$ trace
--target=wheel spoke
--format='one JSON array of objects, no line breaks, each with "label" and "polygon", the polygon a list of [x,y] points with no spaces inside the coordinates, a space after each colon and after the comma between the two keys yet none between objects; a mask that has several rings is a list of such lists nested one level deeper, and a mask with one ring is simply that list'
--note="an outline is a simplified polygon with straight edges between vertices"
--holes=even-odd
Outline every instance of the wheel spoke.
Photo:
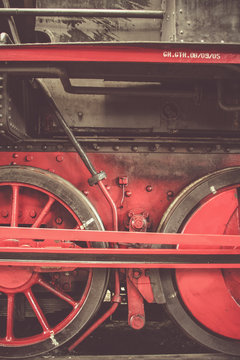
[{"label": "wheel spoke", "polygon": [[49,197],[49,199],[45,206],[44,207],[41,211],[34,223],[33,223],[32,227],[35,228],[39,227],[41,224],[43,220],[50,210],[50,209],[52,205],[55,201],[55,199],[51,197]]},{"label": "wheel spoke", "polygon": [[73,308],[77,307],[78,303],[75,301],[69,296],[61,291],[54,288],[50,285],[40,278],[39,277],[38,282],[39,284],[49,291],[63,300],[69,303]]},{"label": "wheel spoke", "polygon": [[13,339],[13,329],[14,311],[14,294],[8,294],[7,312],[7,319],[6,336],[6,340],[7,342],[11,342]]},{"label": "wheel spoke", "polygon": [[13,185],[12,188],[12,205],[11,222],[11,226],[13,227],[17,227],[18,225],[18,221],[19,203],[19,186],[17,185]]},{"label": "wheel spoke", "polygon": [[44,333],[50,333],[50,328],[46,319],[35,297],[31,290],[32,289],[30,289],[25,292],[25,295],[29,302],[37,318],[43,329]]}]

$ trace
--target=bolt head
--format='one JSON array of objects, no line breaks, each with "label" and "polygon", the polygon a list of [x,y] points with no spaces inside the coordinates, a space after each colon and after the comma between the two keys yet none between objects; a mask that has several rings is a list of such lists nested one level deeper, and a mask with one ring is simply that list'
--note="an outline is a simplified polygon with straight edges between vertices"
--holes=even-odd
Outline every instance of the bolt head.
[{"label": "bolt head", "polygon": [[5,218],[8,217],[8,211],[6,210],[2,210],[1,212],[1,216]]},{"label": "bolt head", "polygon": [[62,224],[63,220],[61,217],[57,217],[55,220],[55,221],[58,225]]},{"label": "bolt head", "polygon": [[131,218],[134,214],[134,213],[131,209],[128,213],[128,217]]},{"label": "bolt head", "polygon": [[35,218],[36,216],[37,215],[35,210],[31,210],[29,213],[29,214],[31,218]]},{"label": "bolt head", "polygon": [[133,276],[135,279],[139,279],[141,275],[141,271],[137,269],[136,268],[133,272]]},{"label": "bolt head", "polygon": [[138,229],[142,229],[142,228],[144,224],[143,219],[139,218],[136,218],[135,220],[134,218],[132,224],[133,228]]},{"label": "bolt head", "polygon": [[132,315],[130,318],[129,323],[132,328],[136,330],[139,330],[143,328],[145,324],[145,320],[143,316],[138,314],[136,315]]},{"label": "bolt head", "polygon": [[63,290],[68,291],[71,289],[70,284],[66,282],[67,283],[64,283],[62,287],[63,287]]}]

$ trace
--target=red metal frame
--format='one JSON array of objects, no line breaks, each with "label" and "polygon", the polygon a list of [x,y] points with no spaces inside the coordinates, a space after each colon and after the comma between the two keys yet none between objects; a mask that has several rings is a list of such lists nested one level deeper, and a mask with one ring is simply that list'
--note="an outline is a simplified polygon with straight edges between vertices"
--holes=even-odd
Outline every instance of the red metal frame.
[{"label": "red metal frame", "polygon": [[[39,241],[35,245],[33,240],[30,247],[24,247],[24,240],[19,242],[19,246],[9,246],[3,239],[1,253],[3,257],[0,261],[1,265],[44,267],[64,267],[102,268],[108,267],[111,268],[134,268],[138,267],[145,268],[240,268],[240,264],[237,261],[229,264],[220,262],[210,263],[205,263],[200,261],[197,263],[180,263],[176,260],[165,262],[162,260],[156,260],[152,261],[151,258],[142,261],[134,259],[120,262],[112,260],[115,255],[141,255],[142,257],[154,255],[187,255],[191,256],[216,255],[240,255],[240,250],[239,245],[240,237],[237,235],[217,235],[177,234],[118,232],[83,231],[73,230],[38,229],[26,228],[13,228],[3,227],[1,237],[18,239],[23,237],[48,240],[42,242],[39,248]],[[92,242],[101,241],[110,242],[126,241],[125,234],[131,243],[138,242],[141,237],[140,243],[151,244],[151,238],[155,239],[155,243],[188,245],[188,249],[176,248],[172,249],[158,248],[93,248],[69,247],[69,240],[75,240]],[[58,255],[56,259],[44,260],[38,259],[32,260],[34,254],[54,254]],[[14,259],[13,256],[18,254],[32,254],[31,258],[27,259]],[[85,255],[89,256],[96,255],[107,256],[106,260],[99,260],[91,257],[84,260]],[[73,254],[80,256],[77,260],[68,260],[67,256]],[[201,248],[194,248],[194,245],[199,243],[202,238]],[[62,261],[61,255],[66,255]],[[57,242],[51,241],[58,238]],[[193,241],[190,247],[191,238]],[[234,246],[230,250],[229,246]]]},{"label": "red metal frame", "polygon": [[[1,227],[0,234],[0,252],[2,256],[0,260],[0,269],[4,272],[4,267],[9,265],[21,267],[33,267],[37,270],[48,272],[55,267],[63,270],[70,267],[97,268],[105,267],[114,268],[133,268],[140,267],[140,270],[149,268],[204,269],[240,268],[240,263],[200,263],[179,263],[173,260],[168,262],[151,261],[151,255],[187,255],[191,256],[202,255],[240,255],[240,235],[184,234],[166,234],[150,232],[118,232],[118,214],[116,203],[107,190],[103,182],[99,182],[100,189],[110,205],[112,213],[112,231],[87,231],[37,228],[40,224],[41,217],[28,228],[18,227],[18,185],[12,185],[12,209],[10,223],[11,227]],[[41,45],[1,46],[0,61],[39,61],[103,62],[156,63],[186,63],[209,64],[240,64],[239,46],[231,45],[210,45],[148,44],[88,45],[72,44],[64,45]],[[129,324],[135,328],[141,328],[144,323],[143,297],[152,303],[153,297],[150,281],[146,279],[146,284],[142,281],[135,281],[131,271],[127,270],[127,280],[129,303]],[[120,284],[117,270],[116,272],[115,291],[116,298],[112,307],[68,349],[73,349],[109,316],[113,313],[119,302]],[[13,336],[13,318],[14,296],[9,290],[7,311],[9,315],[7,321],[7,331],[5,342],[9,344],[18,345]],[[36,302],[32,293],[29,289],[26,294],[44,331],[44,336],[49,337],[50,330],[46,323],[40,307]],[[98,242],[108,243],[110,248],[85,248],[77,247],[71,248],[71,241]],[[133,259],[123,263],[112,260],[116,255],[141,255],[149,260],[138,262]],[[92,259],[91,261],[85,260],[84,255],[95,255],[110,256],[106,263]],[[138,248],[139,244],[156,245],[172,245],[176,248],[167,249],[151,247],[147,248]],[[57,260],[42,260],[41,255],[55,254]],[[14,256],[20,254],[29,255],[29,259],[15,260]],[[78,261],[67,259],[70,254],[78,255]],[[42,211],[42,217],[51,205],[49,202]],[[113,248],[111,247],[120,243],[124,243],[125,247]],[[8,239],[19,240],[18,247]],[[58,297],[62,296],[74,306],[65,295],[58,292]],[[40,255],[38,260],[31,259],[35,255]],[[44,239],[44,241],[35,243],[35,239]],[[136,246],[126,248],[126,244]],[[39,161],[36,165],[42,167]],[[63,261],[60,256],[66,256]],[[184,250],[183,245],[189,246]],[[41,164],[45,168],[45,161]],[[31,246],[25,248],[26,243]],[[180,244],[181,248],[176,247]]]},{"label": "red metal frame", "polygon": [[224,45],[216,44],[212,45],[206,44],[185,44],[181,45],[177,44],[146,44],[97,44],[91,45],[87,44],[58,44],[44,45],[40,44],[36,45],[7,45],[1,46],[0,57],[0,61],[50,61],[93,62],[121,62],[152,63],[206,63],[215,64],[219,63],[226,64],[240,64],[239,46],[235,45]]},{"label": "red metal frame", "polygon": [[[222,247],[232,246],[236,247],[240,246],[240,235],[202,234],[193,234],[171,233],[138,232],[108,231],[89,231],[91,230],[80,231],[76,229],[34,228],[20,227],[8,227],[2,226],[0,229],[0,239],[44,239],[46,240],[42,243],[42,247],[50,246],[55,247],[59,245],[53,241],[56,240],[61,241],[63,247],[68,245],[67,242],[72,241],[97,242],[114,243],[144,244],[173,245],[188,245],[193,248],[200,243],[202,248],[211,246]],[[5,246],[4,240],[0,244],[0,245]],[[98,249],[102,251],[107,251],[104,249]],[[37,247],[41,247],[41,242]],[[1,247],[1,251],[5,250]],[[21,248],[21,243],[19,245]]]}]

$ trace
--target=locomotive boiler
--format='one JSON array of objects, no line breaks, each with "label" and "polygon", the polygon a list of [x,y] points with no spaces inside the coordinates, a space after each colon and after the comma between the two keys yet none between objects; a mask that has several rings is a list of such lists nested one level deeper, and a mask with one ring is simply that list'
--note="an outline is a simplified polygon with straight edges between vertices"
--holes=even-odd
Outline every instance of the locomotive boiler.
[{"label": "locomotive boiler", "polygon": [[[133,329],[141,329],[145,323],[144,303],[163,304],[174,319],[191,337],[211,349],[234,355],[240,355],[240,240],[239,236],[240,162],[240,52],[240,3],[236,0],[183,0],[89,1],[37,0],[12,1],[2,0],[0,10],[0,357],[5,359],[34,356],[54,349],[67,342],[69,350],[73,349],[112,314],[121,302],[122,292],[127,297],[128,323]],[[103,301],[111,297],[108,311],[99,313]]]}]

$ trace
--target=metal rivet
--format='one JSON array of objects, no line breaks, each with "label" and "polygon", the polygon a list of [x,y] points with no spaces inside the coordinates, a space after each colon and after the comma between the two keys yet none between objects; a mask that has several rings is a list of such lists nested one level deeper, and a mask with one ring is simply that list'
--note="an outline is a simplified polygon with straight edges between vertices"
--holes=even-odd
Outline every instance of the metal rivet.
[{"label": "metal rivet", "polygon": [[6,210],[2,210],[1,212],[1,216],[5,218],[8,217],[8,211]]},{"label": "metal rivet", "polygon": [[159,148],[160,147],[159,144],[154,144],[154,146],[153,144],[151,148],[152,150],[153,151],[157,151]]},{"label": "metal rivet", "polygon": [[81,112],[79,112],[77,113],[79,120],[82,120],[83,116],[83,113]]},{"label": "metal rivet", "polygon": [[125,194],[126,197],[130,197],[132,194],[132,192],[130,191],[126,191]]},{"label": "metal rivet", "polygon": [[174,192],[170,190],[168,191],[167,192],[167,198],[170,199],[174,196]]},{"label": "metal rivet", "polygon": [[29,162],[33,160],[33,156],[31,155],[26,155],[25,157],[25,161]]},{"label": "metal rivet", "polygon": [[19,155],[15,153],[11,156],[14,158],[18,158],[19,156]]},{"label": "metal rivet", "polygon": [[58,162],[62,162],[64,158],[63,155],[57,155],[56,158],[57,163]]},{"label": "metal rivet", "polygon": [[148,192],[151,192],[152,190],[152,186],[150,185],[149,184],[146,188],[147,193]]},{"label": "metal rivet", "polygon": [[35,218],[36,216],[37,215],[35,210],[31,210],[29,213],[29,214],[31,218]]},{"label": "metal rivet", "polygon": [[137,152],[138,151],[138,147],[137,146],[133,146],[132,149],[132,151]]},{"label": "metal rivet", "polygon": [[115,151],[119,151],[120,147],[118,146],[113,146],[113,148]]},{"label": "metal rivet", "polygon": [[87,196],[89,195],[89,191],[88,190],[84,190],[83,193],[86,197]]},{"label": "metal rivet", "polygon": [[95,143],[91,146],[93,146],[93,149],[98,151],[100,148],[101,147],[97,144]]}]

